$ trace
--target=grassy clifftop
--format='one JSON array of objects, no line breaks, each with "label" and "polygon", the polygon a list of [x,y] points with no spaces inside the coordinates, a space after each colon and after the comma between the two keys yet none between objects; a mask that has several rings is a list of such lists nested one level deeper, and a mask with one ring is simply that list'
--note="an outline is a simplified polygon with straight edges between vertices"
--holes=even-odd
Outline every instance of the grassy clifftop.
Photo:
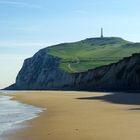
[{"label": "grassy clifftop", "polygon": [[106,37],[104,38],[90,38],[80,41],[72,43],[65,43],[49,47],[49,54],[61,58],[60,68],[68,72],[76,72],[85,71],[89,69],[93,69],[98,67],[116,62],[124,57],[130,56],[134,53],[136,53],[140,52],[140,44],[138,43],[134,43],[121,39],[123,38],[113,37]]}]

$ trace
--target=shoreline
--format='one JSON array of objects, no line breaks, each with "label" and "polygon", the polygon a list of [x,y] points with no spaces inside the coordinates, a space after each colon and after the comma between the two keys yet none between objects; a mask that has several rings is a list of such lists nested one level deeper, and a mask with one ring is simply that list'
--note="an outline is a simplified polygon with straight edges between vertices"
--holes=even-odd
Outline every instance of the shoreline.
[{"label": "shoreline", "polygon": [[42,108],[35,107],[33,106],[28,104],[22,103],[17,100],[13,99],[13,97],[9,95],[4,93],[0,93],[0,111],[1,109],[0,116],[0,139],[4,136],[20,129],[27,127],[26,125],[25,127],[25,122],[27,122],[38,117],[44,111],[46,111]]},{"label": "shoreline", "polygon": [[[27,127],[16,131],[11,134],[4,136],[4,140],[46,140],[60,140],[64,139],[71,140],[104,140],[135,140],[140,139],[139,129],[140,129],[140,110],[129,110],[131,109],[140,108],[140,104],[121,104],[113,103],[101,99],[105,96],[110,95],[110,93],[98,93],[80,92],[48,91],[41,92],[30,92],[20,94],[16,93],[10,94],[9,95],[15,98],[13,99],[19,101],[22,103],[30,104],[36,107],[47,108],[47,111],[41,113],[38,118],[24,122],[23,125],[29,126]],[[140,100],[140,95],[136,95],[139,96]]]}]

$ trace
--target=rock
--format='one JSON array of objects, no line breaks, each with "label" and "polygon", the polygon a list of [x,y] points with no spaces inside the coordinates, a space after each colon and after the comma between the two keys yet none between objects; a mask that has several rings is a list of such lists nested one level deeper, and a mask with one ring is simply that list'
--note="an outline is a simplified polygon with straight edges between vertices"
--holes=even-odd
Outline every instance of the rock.
[{"label": "rock", "polygon": [[85,72],[73,73],[68,73],[64,71],[59,68],[60,60],[60,58],[52,56],[48,54],[48,50],[49,49],[45,48],[36,53],[33,57],[25,60],[23,66],[18,75],[16,79],[16,83],[6,89],[15,90],[13,89],[20,90],[84,90],[88,91],[99,90],[101,91],[106,90],[114,91],[114,90],[118,91],[125,90],[140,90],[140,54],[135,54],[130,57],[125,58],[122,60],[116,63],[105,66],[100,67],[95,69],[89,70]]}]

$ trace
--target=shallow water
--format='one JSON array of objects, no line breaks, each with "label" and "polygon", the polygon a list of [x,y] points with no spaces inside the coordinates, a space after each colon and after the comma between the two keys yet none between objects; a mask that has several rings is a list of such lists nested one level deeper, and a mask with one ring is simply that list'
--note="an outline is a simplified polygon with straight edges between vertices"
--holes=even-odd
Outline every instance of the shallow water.
[{"label": "shallow water", "polygon": [[40,108],[38,108],[33,106],[20,103],[16,101],[10,100],[12,98],[8,96],[2,96],[4,95],[0,96],[0,136],[4,132],[8,130],[16,127],[17,125],[18,124],[24,121],[32,119],[38,116],[38,114],[42,112],[44,110]]}]

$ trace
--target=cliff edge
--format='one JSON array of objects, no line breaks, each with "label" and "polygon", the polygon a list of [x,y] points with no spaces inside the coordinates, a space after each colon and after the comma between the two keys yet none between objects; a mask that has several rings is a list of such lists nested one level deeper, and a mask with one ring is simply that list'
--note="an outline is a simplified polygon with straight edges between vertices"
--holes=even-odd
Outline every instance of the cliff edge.
[{"label": "cliff edge", "polygon": [[101,91],[106,90],[115,91],[113,90],[119,91],[124,90],[140,90],[140,54],[134,54],[130,57],[127,57],[119,61],[119,62],[93,69],[84,72],[70,73],[66,72],[59,67],[61,59],[55,56],[48,54],[48,50],[49,49],[45,48],[36,53],[33,57],[30,58],[25,60],[22,68],[17,76],[16,81],[16,83],[5,89],[20,90],[84,90],[88,91],[99,90]]}]

